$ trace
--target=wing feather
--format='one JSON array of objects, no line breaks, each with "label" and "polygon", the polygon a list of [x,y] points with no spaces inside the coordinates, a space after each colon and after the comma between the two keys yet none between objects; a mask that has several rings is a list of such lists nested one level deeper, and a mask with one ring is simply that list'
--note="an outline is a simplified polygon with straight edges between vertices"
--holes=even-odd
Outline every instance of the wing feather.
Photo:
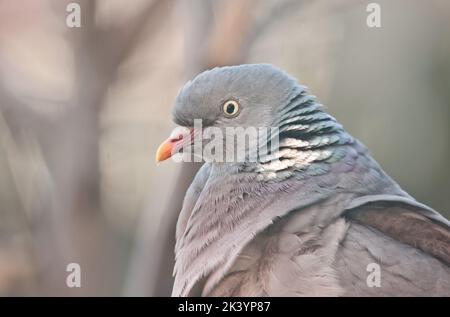
[{"label": "wing feather", "polygon": [[345,211],[345,217],[363,225],[369,226],[398,241],[418,249],[440,260],[450,266],[450,227],[449,222],[438,213],[428,207],[418,203],[410,199],[395,199],[391,197],[387,200],[385,196],[378,199],[362,199],[359,204],[353,204]]}]

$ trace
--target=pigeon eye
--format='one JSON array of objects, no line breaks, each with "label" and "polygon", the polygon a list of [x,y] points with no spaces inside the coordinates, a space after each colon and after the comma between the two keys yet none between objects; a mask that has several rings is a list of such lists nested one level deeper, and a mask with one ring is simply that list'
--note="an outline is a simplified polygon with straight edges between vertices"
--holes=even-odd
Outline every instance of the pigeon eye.
[{"label": "pigeon eye", "polygon": [[237,101],[233,100],[227,100],[223,105],[223,111],[227,117],[233,117],[237,115],[239,111],[239,105]]}]

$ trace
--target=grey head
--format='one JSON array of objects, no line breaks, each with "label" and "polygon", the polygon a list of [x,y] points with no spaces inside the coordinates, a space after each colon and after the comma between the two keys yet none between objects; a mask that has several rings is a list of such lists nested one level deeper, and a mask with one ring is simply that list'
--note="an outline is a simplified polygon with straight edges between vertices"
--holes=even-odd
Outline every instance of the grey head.
[{"label": "grey head", "polygon": [[[238,66],[220,67],[203,72],[187,83],[178,94],[173,111],[174,120],[177,124],[185,126],[193,126],[193,119],[203,119],[204,125],[225,126],[270,126],[274,124],[273,120],[277,111],[289,101],[299,88],[294,79],[280,69],[268,64],[247,64]],[[239,103],[239,112],[231,116],[224,112],[224,104],[229,100]]]},{"label": "grey head", "polygon": [[[337,161],[343,158],[347,151],[340,150],[338,146],[352,143],[353,139],[348,135],[332,116],[323,111],[323,107],[316,101],[314,96],[308,94],[305,87],[298,84],[295,79],[283,71],[269,64],[248,64],[236,66],[221,67],[206,71],[200,74],[182,88],[177,97],[173,110],[174,122],[182,126],[192,127],[195,119],[202,119],[203,126],[220,128],[233,127],[256,127],[277,128],[276,133],[269,134],[266,143],[277,137],[277,147],[266,155],[261,156],[257,164],[241,164],[245,169],[260,173],[266,177],[273,178],[275,172],[279,178],[288,177],[298,170],[304,169],[314,162],[328,163]],[[315,172],[323,170],[323,166],[315,166]]]}]

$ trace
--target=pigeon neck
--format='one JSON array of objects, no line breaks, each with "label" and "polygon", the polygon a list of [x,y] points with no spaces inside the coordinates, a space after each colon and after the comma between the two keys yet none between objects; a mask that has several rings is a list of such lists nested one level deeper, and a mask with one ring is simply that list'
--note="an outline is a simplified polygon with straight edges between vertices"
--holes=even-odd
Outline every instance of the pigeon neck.
[{"label": "pigeon neck", "polygon": [[354,140],[332,116],[323,111],[323,106],[316,101],[315,97],[307,94],[302,90],[285,106],[277,116],[278,120],[274,123],[279,127],[278,137],[279,143],[277,149],[260,159],[257,163],[244,165],[243,170],[257,173],[260,180],[283,180],[302,173],[312,174],[325,173],[331,164],[340,161],[345,157],[349,145],[353,144]]}]

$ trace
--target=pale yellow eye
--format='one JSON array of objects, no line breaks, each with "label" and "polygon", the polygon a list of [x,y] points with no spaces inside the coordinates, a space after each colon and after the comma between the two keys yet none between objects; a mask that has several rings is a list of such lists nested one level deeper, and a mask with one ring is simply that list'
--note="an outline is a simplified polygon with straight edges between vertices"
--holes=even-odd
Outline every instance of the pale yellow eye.
[{"label": "pale yellow eye", "polygon": [[237,101],[233,100],[227,100],[223,105],[223,111],[225,115],[229,117],[233,117],[237,115],[239,111],[239,104]]}]

